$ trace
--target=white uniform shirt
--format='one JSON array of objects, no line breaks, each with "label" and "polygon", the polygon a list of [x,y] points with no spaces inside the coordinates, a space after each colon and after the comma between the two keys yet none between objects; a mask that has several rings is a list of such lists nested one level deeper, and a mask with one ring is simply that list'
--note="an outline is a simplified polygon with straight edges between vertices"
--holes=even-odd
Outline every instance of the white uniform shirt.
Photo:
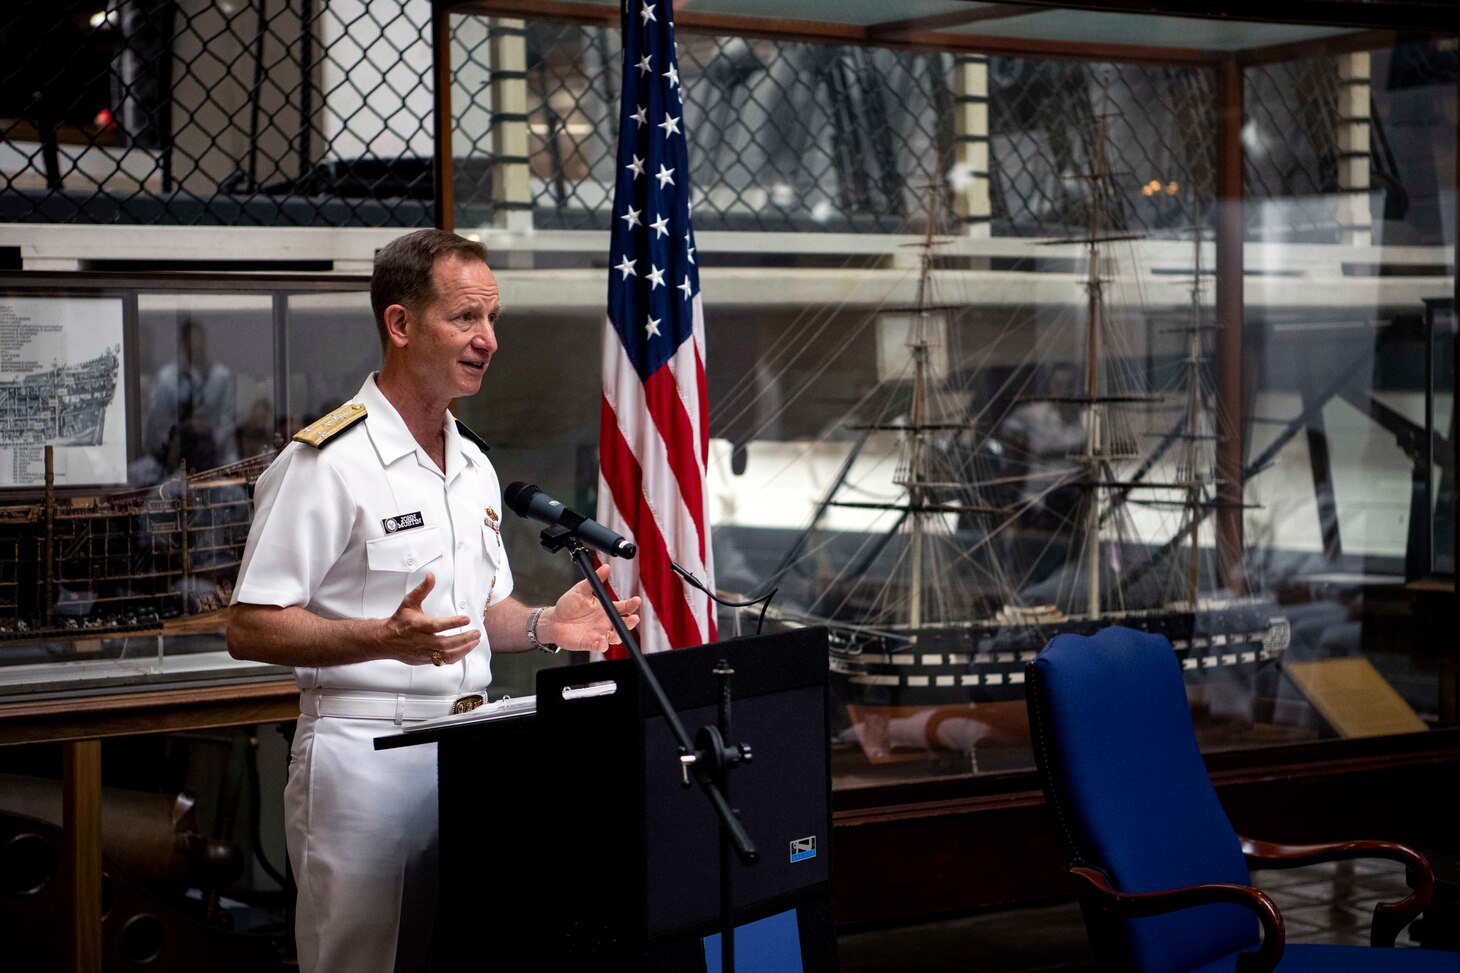
[{"label": "white uniform shirt", "polygon": [[493,467],[479,447],[461,435],[449,413],[444,424],[446,469],[443,476],[370,376],[354,400],[366,406],[367,419],[318,448],[291,442],[259,479],[255,489],[255,513],[232,601],[285,607],[300,606],[326,619],[386,618],[395,612],[405,595],[433,572],[437,582],[422,606],[428,616],[467,615],[482,633],[480,645],[460,662],[449,666],[413,665],[390,659],[295,670],[299,688],[355,689],[435,696],[482,691],[490,682],[490,651],[483,623],[484,609],[508,597],[514,585],[499,533],[500,485]]}]

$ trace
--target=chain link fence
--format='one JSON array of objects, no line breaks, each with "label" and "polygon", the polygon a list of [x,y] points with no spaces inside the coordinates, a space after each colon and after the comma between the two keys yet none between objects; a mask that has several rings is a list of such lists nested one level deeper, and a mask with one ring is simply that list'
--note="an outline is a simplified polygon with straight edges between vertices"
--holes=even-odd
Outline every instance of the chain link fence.
[{"label": "chain link fence", "polygon": [[[925,212],[924,194],[950,162],[951,56],[680,33],[679,60],[698,227],[769,231],[858,230],[881,232],[905,230],[909,213]],[[532,208],[536,225],[573,230],[610,226],[622,50],[616,29],[530,22],[526,31],[453,17],[453,67],[459,91],[472,97],[454,99],[455,154],[489,163],[456,180],[457,223],[489,223],[503,208]],[[481,109],[513,100],[491,87],[518,79],[515,73],[494,71],[491,58],[502,40],[521,42],[526,98],[501,113]],[[527,162],[531,184],[520,200],[493,199],[490,169],[493,162]],[[525,125],[527,157],[501,159],[502,125]]]},{"label": "chain link fence", "polygon": [[24,0],[0,13],[0,221],[47,222],[304,226],[424,226],[432,223],[433,93],[428,0]]},{"label": "chain link fence", "polygon": [[[428,0],[26,0],[0,17],[0,221],[40,222],[409,227],[432,223],[433,87]],[[1087,229],[1096,185],[1100,187],[1103,226],[1120,232],[1180,233],[1209,219],[1215,180],[1215,78],[1211,69],[1098,64],[888,50],[681,33],[679,43],[697,222],[705,230],[905,232],[920,227],[931,187],[938,186],[944,226],[987,224],[994,235],[1067,235]],[[540,228],[603,229],[610,221],[621,51],[617,29],[455,15],[450,18],[456,225],[490,226],[521,210]],[[1321,58],[1248,70],[1247,113],[1255,134],[1245,174],[1256,234],[1274,219],[1268,203],[1281,200],[1291,233],[1329,239],[1355,222],[1334,200],[1388,182],[1381,130],[1357,149],[1345,138],[1344,77],[1335,59]],[[1358,154],[1374,177],[1344,179],[1344,165]],[[986,124],[969,126],[969,107],[986,108]]]},{"label": "chain link fence", "polygon": [[[1216,88],[1212,69],[1080,63],[792,43],[681,33],[679,41],[697,218],[702,228],[773,231],[906,231],[920,225],[930,185],[941,187],[940,224],[989,224],[994,235],[1066,235],[1086,232],[1096,185],[1101,188],[1101,225],[1116,231],[1179,235],[1210,221],[1215,189]],[[452,20],[457,224],[489,225],[511,210],[530,210],[536,227],[600,230],[609,226],[621,53],[616,29],[530,22],[524,27],[461,16]],[[1354,219],[1342,211],[1341,150],[1340,74],[1333,58],[1250,69],[1248,110],[1255,126],[1273,136],[1247,163],[1254,235],[1270,234],[1273,200],[1295,224],[1288,234],[1334,240]],[[978,134],[957,130],[954,121],[966,101],[986,104],[988,127]],[[511,164],[526,166],[528,180],[514,198],[497,172]],[[979,178],[989,186],[983,208],[958,198]],[[515,41],[519,66],[515,71],[492,66]],[[523,128],[517,152],[503,152],[504,128]],[[966,146],[980,140],[988,147],[982,168]],[[522,81],[518,100],[496,89]],[[1375,180],[1383,180],[1384,159],[1377,158]]]},{"label": "chain link fence", "polygon": [[[1088,223],[1097,144],[1104,126],[1107,174],[1104,205],[1108,225],[1144,231],[1187,227],[1210,207],[1214,182],[1214,84],[1210,70],[1099,65],[781,42],[681,33],[678,40],[698,225],[703,229],[904,232],[921,226],[931,185],[941,188],[941,224],[990,223],[998,236],[1076,233]],[[454,25],[452,61],[462,98],[454,99],[455,154],[481,163],[455,183],[458,225],[488,225],[506,209],[531,209],[537,226],[572,229],[609,227],[621,63],[617,30],[530,22],[526,31],[459,18]],[[518,111],[496,115],[482,107],[511,99],[491,89],[520,75],[492,71],[493,38],[522,40],[526,96]],[[531,183],[518,200],[494,197],[493,164],[527,163]],[[957,132],[953,121],[962,102],[986,103],[990,124],[982,133]],[[500,155],[501,126],[517,123],[526,127],[526,158]],[[957,199],[977,178],[990,180],[989,202],[981,211]],[[980,168],[963,146],[983,141],[990,161]],[[1155,180],[1161,192],[1142,192]]]},{"label": "chain link fence", "polygon": [[1088,231],[1098,172],[1102,227],[1115,232],[1185,232],[1209,215],[1215,189],[1215,79],[1208,69],[1074,63],[998,57],[990,62],[991,198],[995,231],[1001,235],[1044,235]]}]

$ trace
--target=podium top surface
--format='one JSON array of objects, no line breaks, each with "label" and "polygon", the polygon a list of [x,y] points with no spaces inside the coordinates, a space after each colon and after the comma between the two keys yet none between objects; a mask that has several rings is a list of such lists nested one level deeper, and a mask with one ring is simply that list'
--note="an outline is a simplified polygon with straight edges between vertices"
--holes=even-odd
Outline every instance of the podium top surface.
[{"label": "podium top surface", "polygon": [[[747,637],[647,656],[648,663],[677,711],[713,705],[719,693],[715,669],[723,659],[733,667],[732,697],[745,698],[794,687],[824,684],[827,678],[827,636],[825,628],[815,627],[771,635]],[[475,739],[503,739],[535,732],[545,710],[550,714],[569,700],[603,693],[583,690],[605,683],[636,683],[641,678],[631,658],[540,670],[538,677],[536,710],[485,722],[464,713],[461,722],[448,721],[426,730],[407,733],[399,730],[375,738],[374,745],[377,751],[468,737]],[[640,693],[640,713],[646,717],[657,715],[651,694]]]}]

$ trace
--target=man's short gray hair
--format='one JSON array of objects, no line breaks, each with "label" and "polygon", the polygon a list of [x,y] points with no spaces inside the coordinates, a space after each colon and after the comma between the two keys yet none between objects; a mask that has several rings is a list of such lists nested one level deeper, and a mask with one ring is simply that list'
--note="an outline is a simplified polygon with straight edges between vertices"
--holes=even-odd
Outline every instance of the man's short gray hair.
[{"label": "man's short gray hair", "polygon": [[440,229],[422,229],[397,238],[378,251],[375,257],[370,291],[372,308],[383,349],[388,344],[384,312],[390,305],[398,304],[417,312],[435,299],[434,266],[441,257],[450,255],[463,260],[487,262],[488,252],[483,244]]}]

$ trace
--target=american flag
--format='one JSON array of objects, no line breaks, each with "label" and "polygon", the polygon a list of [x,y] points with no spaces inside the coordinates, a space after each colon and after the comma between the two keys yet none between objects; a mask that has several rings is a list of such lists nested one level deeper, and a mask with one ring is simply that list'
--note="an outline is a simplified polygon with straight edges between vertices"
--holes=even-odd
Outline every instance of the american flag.
[{"label": "american flag", "polygon": [[691,223],[684,111],[674,43],[671,0],[626,0],[623,17],[624,66],[603,368],[598,520],[637,543],[640,555],[632,562],[614,558],[610,585],[619,597],[637,593],[644,599],[637,639],[647,652],[715,641],[714,605],[670,571],[673,560],[713,588],[707,493],[708,429],[704,321]]}]

